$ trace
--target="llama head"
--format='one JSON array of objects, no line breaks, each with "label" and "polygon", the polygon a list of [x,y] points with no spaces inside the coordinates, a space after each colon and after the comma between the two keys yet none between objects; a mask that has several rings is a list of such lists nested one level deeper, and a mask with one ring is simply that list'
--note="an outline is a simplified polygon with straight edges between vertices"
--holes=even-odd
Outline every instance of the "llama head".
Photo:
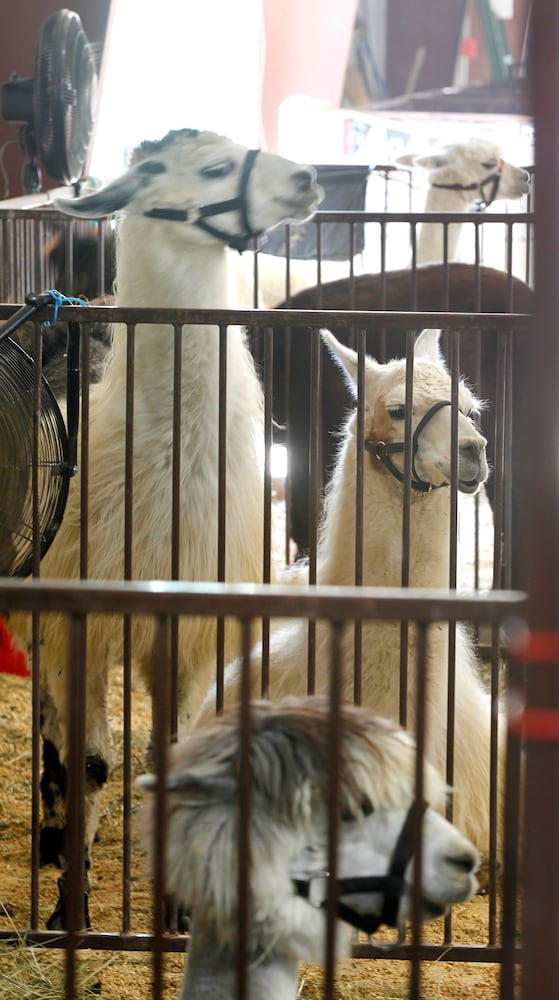
[{"label": "llama head", "polygon": [[480,198],[487,204],[496,199],[517,199],[529,192],[529,176],[526,171],[502,159],[501,147],[490,139],[474,138],[467,141],[447,144],[424,155],[405,154],[397,158],[396,162],[400,165],[413,169],[417,168],[428,172],[430,185],[436,187],[454,188],[459,191],[468,193],[468,200],[473,201]]},{"label": "llama head", "polygon": [[[299,890],[298,879],[313,878],[326,867],[330,744],[330,706],[327,698],[287,698],[277,703],[252,702],[250,714],[251,734],[250,764],[251,770],[250,870],[252,951],[288,954],[297,959],[320,961],[323,957],[325,913],[318,902]],[[237,931],[237,868],[238,864],[240,713],[234,709],[207,726],[195,729],[175,750],[168,780],[168,886],[190,909],[198,937],[209,932],[221,947],[233,949]],[[342,877],[386,875],[399,834],[414,798],[416,755],[413,739],[398,726],[361,707],[345,705],[341,708],[339,854]],[[441,915],[450,903],[467,899],[476,888],[474,873],[479,860],[477,851],[456,829],[428,808],[424,818],[423,881],[425,918]],[[429,763],[425,769],[425,796],[441,806],[447,787]],[[380,913],[382,895],[368,893],[347,901],[357,912]],[[413,865],[411,849],[397,922],[408,917]],[[147,788],[157,787],[152,775],[139,780]],[[148,823],[146,831],[149,843],[152,836]]]},{"label": "llama head", "polygon": [[[398,480],[402,481],[404,466],[404,444],[406,428],[410,428],[412,455],[412,487],[422,493],[449,484],[451,480],[452,457],[451,434],[453,419],[451,401],[452,383],[439,346],[440,330],[425,330],[415,341],[412,395],[411,401],[406,396],[406,359],[396,359],[384,365],[367,356],[364,370],[365,447],[370,453],[374,469],[390,472]],[[460,380],[458,387],[457,435],[458,439],[458,489],[465,493],[475,493],[488,476],[488,467],[485,453],[486,439],[479,433],[473,419],[481,406],[466,384]],[[355,351],[339,343],[329,331],[323,331],[323,337],[335,360],[341,367],[353,394],[357,396],[358,374],[358,356]],[[348,433],[353,438],[356,432],[356,415],[352,415],[348,425]],[[405,419],[411,404],[411,420]]]},{"label": "llama head", "polygon": [[57,201],[56,206],[66,213],[81,218],[101,218],[121,211],[139,216],[182,224],[187,238],[204,243],[219,241],[243,250],[252,238],[283,222],[302,222],[315,211],[323,195],[322,189],[315,183],[316,173],[312,166],[299,165],[275,154],[248,149],[216,133],[185,129],[168,133],[161,141],[143,143],[134,151],[128,171],[99,190],[75,199]]}]

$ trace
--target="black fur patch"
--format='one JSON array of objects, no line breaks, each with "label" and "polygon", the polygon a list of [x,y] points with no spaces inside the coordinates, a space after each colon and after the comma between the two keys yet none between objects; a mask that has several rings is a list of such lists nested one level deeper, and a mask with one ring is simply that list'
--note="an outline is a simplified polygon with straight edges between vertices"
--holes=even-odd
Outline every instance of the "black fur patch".
[{"label": "black fur patch", "polygon": [[86,780],[100,788],[107,782],[109,774],[109,770],[107,762],[99,755],[86,756]]},{"label": "black fur patch", "polygon": [[58,827],[50,826],[43,826],[40,831],[39,840],[39,863],[41,867],[51,864],[62,869],[64,861],[65,839],[65,830]]},{"label": "black fur patch", "polygon": [[141,174],[150,176],[165,173],[167,170],[166,166],[162,162],[148,159],[137,166],[137,172]]},{"label": "black fur patch", "polygon": [[[58,881],[58,886],[59,896],[54,910],[46,922],[47,929],[52,930],[66,930],[66,903],[67,895],[64,875]],[[88,894],[85,892],[84,897],[82,917],[83,927],[87,930],[91,929],[88,906]]]},{"label": "black fur patch", "polygon": [[46,814],[54,812],[58,798],[65,798],[67,785],[67,774],[65,766],[60,761],[58,751],[54,744],[48,739],[43,739],[43,770],[40,782],[40,790]]}]

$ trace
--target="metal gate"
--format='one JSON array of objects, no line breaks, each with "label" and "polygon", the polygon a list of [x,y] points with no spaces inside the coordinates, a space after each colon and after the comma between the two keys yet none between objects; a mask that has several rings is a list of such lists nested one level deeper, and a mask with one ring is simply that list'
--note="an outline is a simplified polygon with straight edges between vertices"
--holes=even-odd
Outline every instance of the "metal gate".
[{"label": "metal gate", "polygon": [[[360,281],[350,265],[345,306],[332,305],[318,265],[314,299],[305,308],[286,286],[285,309],[210,312],[115,310],[107,306],[61,307],[59,323],[79,323],[82,381],[80,478],[69,487],[81,491],[81,580],[65,582],[40,579],[38,530],[34,529],[35,580],[0,582],[0,609],[31,612],[31,652],[36,667],[42,658],[38,612],[67,615],[69,640],[70,761],[68,776],[68,907],[65,933],[42,929],[56,895],[52,870],[39,870],[40,681],[35,668],[30,688],[31,722],[28,786],[17,800],[24,819],[11,837],[8,820],[4,825],[11,850],[19,837],[27,863],[25,891],[0,915],[0,938],[66,950],[66,996],[78,995],[78,951],[152,952],[154,998],[164,995],[166,954],[188,951],[189,936],[178,932],[177,916],[162,910],[163,860],[159,855],[154,874],[155,903],[150,903],[151,881],[138,852],[136,816],[139,800],[133,778],[145,768],[144,753],[151,736],[156,772],[164,774],[169,733],[174,739],[178,725],[178,648],[180,623],[192,616],[211,618],[216,624],[217,708],[222,694],[226,622],[234,618],[242,623],[239,652],[247,661],[250,623],[262,623],[262,692],[267,694],[267,656],[274,619],[308,618],[308,690],[313,691],[317,622],[330,621],[335,636],[344,623],[355,632],[355,671],[359,673],[362,625],[371,620],[402,622],[400,643],[418,626],[415,735],[420,749],[424,743],[425,658],[432,632],[442,621],[449,626],[449,664],[453,665],[455,622],[470,623],[495,705],[503,682],[523,701],[525,652],[511,653],[511,643],[528,611],[525,597],[510,588],[523,583],[530,558],[529,544],[518,545],[524,524],[525,477],[524,380],[530,289],[512,276],[513,227],[522,227],[524,247],[532,214],[466,218],[474,233],[474,259],[467,272],[443,262],[426,308],[420,268],[410,268],[405,304],[395,308],[388,271],[382,271],[368,309],[356,301]],[[466,360],[469,377],[493,403],[486,419],[493,469],[491,512],[486,498],[459,515],[457,492],[453,490],[447,592],[406,590],[410,489],[403,506],[402,589],[393,593],[363,586],[359,558],[363,534],[362,512],[355,511],[356,576],[352,586],[333,589],[315,584],[322,489],[329,470],[323,458],[333,417],[324,411],[328,385],[318,330],[327,326],[356,346],[360,360],[371,341],[380,360],[390,354],[399,335],[402,355],[411,354],[415,330],[441,326],[455,393]],[[224,444],[227,389],[226,344],[230,325],[247,327],[265,392],[262,523],[254,527],[263,540],[262,584],[251,588],[227,583],[227,567],[219,557],[214,581],[202,585],[182,583],[171,552],[180,546],[177,518],[173,518],[168,582],[133,582],[135,468],[133,464],[135,343],[156,322],[165,322],[175,346],[175,395],[185,328],[210,323],[220,332],[220,361],[218,554],[224,552],[227,500]],[[410,997],[420,996],[423,963],[435,961],[494,963],[500,967],[502,1000],[516,996],[516,969],[522,958],[517,938],[522,716],[520,707],[516,726],[509,727],[501,883],[497,875],[497,729],[493,737],[491,812],[493,828],[486,902],[475,940],[461,938],[451,917],[428,933],[414,919],[408,941],[384,944],[356,936],[351,947],[354,957],[410,960]],[[87,580],[88,524],[87,484],[96,476],[88,457],[90,384],[96,379],[90,356],[91,332],[109,321],[123,324],[129,344],[126,377],[126,436],[121,457],[124,479],[124,562],[111,581]],[[110,805],[92,856],[91,893],[92,930],[83,932],[82,813],[87,754],[85,723],[86,631],[91,618],[116,621],[120,639],[115,686],[119,693],[110,719],[118,737]],[[74,282],[76,226],[46,210],[5,207],[0,213],[4,265],[2,299],[19,303],[27,293],[51,286],[54,264],[41,250],[62,229],[64,292],[80,294]],[[135,622],[146,616],[162,669],[153,690],[153,724],[133,668]],[[506,227],[507,265],[496,298],[484,297],[487,277],[479,252],[481,226]],[[301,455],[308,483],[306,492],[295,478],[280,483],[272,474],[271,445],[281,437],[289,455],[294,453],[293,434],[302,420],[307,423]],[[400,214],[320,213],[316,224],[342,223],[350,228],[360,223],[379,227],[381,260],[387,225],[440,221],[435,218]],[[273,560],[293,562],[293,516],[301,518],[299,548],[307,552],[310,588],[271,583]],[[98,294],[106,293],[107,228],[91,231]],[[333,719],[338,709],[340,660],[335,639],[328,676]],[[460,310],[455,301],[457,274],[466,274],[470,306]],[[453,695],[448,696],[448,775],[453,775]],[[323,996],[335,997],[332,949],[327,956]],[[180,452],[175,411],[170,476],[178,476]],[[42,331],[38,323],[28,334],[27,346],[39,357]],[[246,969],[241,950],[237,965],[238,996],[245,995]],[[246,784],[239,811],[246,830],[250,796]],[[241,854],[239,879],[246,892],[249,874]],[[297,375],[305,375],[306,399],[297,396]],[[245,718],[251,717],[246,683],[242,694]],[[333,740],[332,773],[336,772],[340,746]],[[142,729],[136,730],[135,711],[142,702]],[[7,319],[15,308],[3,305],[0,318]],[[329,943],[335,910],[328,909]],[[542,586],[554,587],[539,567]],[[531,271],[531,251],[526,249],[527,277]],[[303,504],[295,512],[293,489]],[[526,841],[537,836],[525,827]]]}]

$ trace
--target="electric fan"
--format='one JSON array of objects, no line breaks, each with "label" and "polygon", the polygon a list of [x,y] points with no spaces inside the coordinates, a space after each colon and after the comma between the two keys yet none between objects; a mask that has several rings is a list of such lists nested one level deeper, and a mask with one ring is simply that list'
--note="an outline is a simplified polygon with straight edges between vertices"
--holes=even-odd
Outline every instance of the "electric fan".
[{"label": "electric fan", "polygon": [[25,194],[40,190],[41,179],[36,157],[46,173],[56,181],[66,185],[76,183],[82,175],[97,109],[97,75],[92,48],[88,41],[77,13],[67,9],[62,9],[48,16],[41,26],[36,49],[34,78],[21,79],[15,73],[9,82],[3,84],[1,96],[2,117],[8,121],[23,122],[18,137],[24,158],[22,181]]},{"label": "electric fan", "polygon": [[[35,361],[7,335],[26,319],[53,299],[46,293],[40,296],[28,296],[26,305],[16,312],[0,331],[0,523],[0,576],[26,577],[32,570],[37,548],[40,559],[45,554],[57,532],[63,517],[69,488],[69,478],[76,472],[76,460],[79,384],[79,326],[69,323],[67,366],[68,372],[68,432],[55,397],[46,379],[41,375],[40,384],[36,387]],[[38,544],[34,543],[34,535],[38,536]]]}]

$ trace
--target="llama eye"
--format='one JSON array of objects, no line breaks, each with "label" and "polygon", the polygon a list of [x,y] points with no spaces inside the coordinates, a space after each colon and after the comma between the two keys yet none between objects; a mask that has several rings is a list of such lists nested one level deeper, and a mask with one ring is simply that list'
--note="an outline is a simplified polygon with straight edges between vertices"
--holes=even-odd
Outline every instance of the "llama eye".
[{"label": "llama eye", "polygon": [[405,407],[402,405],[396,406],[388,407],[388,414],[392,419],[400,421],[404,419],[405,415]]},{"label": "llama eye", "polygon": [[493,169],[497,167],[497,161],[486,161],[481,164],[483,168],[488,169]]},{"label": "llama eye", "polygon": [[234,170],[235,164],[233,160],[225,159],[226,160],[219,161],[204,167],[200,171],[203,176],[210,178],[218,178],[226,176]]}]

